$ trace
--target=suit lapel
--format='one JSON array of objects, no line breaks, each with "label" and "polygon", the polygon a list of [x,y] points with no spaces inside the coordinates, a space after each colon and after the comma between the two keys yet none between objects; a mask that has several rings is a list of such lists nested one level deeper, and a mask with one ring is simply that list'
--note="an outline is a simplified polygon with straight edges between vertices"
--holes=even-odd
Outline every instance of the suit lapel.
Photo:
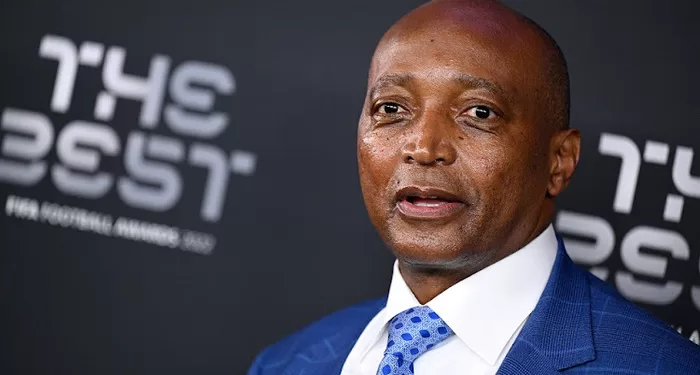
[{"label": "suit lapel", "polygon": [[280,375],[279,367],[284,367],[283,375],[340,375],[343,366],[350,352],[369,321],[386,305],[386,298],[381,298],[355,310],[351,319],[347,319],[341,322],[324,326],[321,332],[318,332],[310,343],[304,345],[304,349],[296,353],[289,353],[293,357],[291,360],[287,357],[279,363],[271,363],[266,366],[267,374]]},{"label": "suit lapel", "polygon": [[355,343],[360,335],[364,326],[359,329],[343,329],[332,335],[322,339],[316,344],[312,345],[306,353],[299,354],[299,358],[307,363],[301,368],[302,372],[297,375],[325,374],[332,375],[339,375],[346,359]]},{"label": "suit lapel", "polygon": [[576,266],[567,255],[562,240],[558,238],[559,245],[557,257],[547,284],[539,301],[498,371],[497,375],[538,374],[549,374],[596,359],[592,336],[589,286],[585,272]]},{"label": "suit lapel", "polygon": [[[539,301],[498,371],[496,375],[538,375],[553,374],[561,370],[585,363],[595,359],[595,353],[592,336],[589,286],[586,273],[575,265],[567,255],[562,241],[559,237],[558,253],[550,277]],[[369,320],[385,305],[385,299],[371,307],[366,319],[349,322],[342,328],[322,335],[304,350],[296,355],[295,361],[285,370],[283,375],[339,375],[347,357]]]}]

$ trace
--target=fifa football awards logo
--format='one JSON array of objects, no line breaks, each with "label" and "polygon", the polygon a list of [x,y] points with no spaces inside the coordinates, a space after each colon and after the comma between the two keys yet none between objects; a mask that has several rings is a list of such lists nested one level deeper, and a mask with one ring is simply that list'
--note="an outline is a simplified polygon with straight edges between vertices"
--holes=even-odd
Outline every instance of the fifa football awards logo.
[{"label": "fifa football awards logo", "polygon": [[[93,97],[80,96],[79,101],[94,103],[93,120],[77,119],[64,124],[58,132],[52,122],[50,114],[11,107],[3,108],[0,120],[0,183],[29,187],[48,179],[62,194],[97,201],[113,190],[122,203],[136,209],[164,213],[179,204],[186,181],[182,176],[188,167],[203,171],[206,175],[199,212],[200,221],[214,224],[221,219],[231,175],[252,176],[256,167],[256,154],[243,150],[226,150],[215,143],[229,125],[229,114],[214,109],[217,97],[234,95],[237,81],[227,67],[203,61],[186,61],[174,67],[169,56],[159,54],[151,57],[147,76],[127,74],[124,69],[127,54],[125,48],[87,41],[78,46],[68,38],[47,34],[41,40],[38,53],[40,58],[55,62],[56,72],[49,108],[55,114],[70,114],[71,106],[78,95],[73,91],[80,69],[100,69],[103,88]],[[137,240],[202,253],[210,253],[215,243],[213,235],[120,217],[114,220],[108,215],[24,197],[9,196],[5,206],[7,215]],[[129,128],[120,122],[118,128],[128,130],[126,136],[120,136],[110,124],[122,100],[141,102],[140,115]],[[122,168],[104,168],[101,162],[106,157],[121,159]],[[54,148],[57,160],[53,163],[46,158]]]}]

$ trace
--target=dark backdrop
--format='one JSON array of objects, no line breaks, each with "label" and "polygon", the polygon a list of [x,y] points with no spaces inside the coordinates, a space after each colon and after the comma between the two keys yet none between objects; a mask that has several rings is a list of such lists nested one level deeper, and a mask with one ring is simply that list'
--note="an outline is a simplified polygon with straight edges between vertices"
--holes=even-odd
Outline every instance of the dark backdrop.
[{"label": "dark backdrop", "polygon": [[[0,14],[0,112],[0,197],[4,210],[0,217],[0,374],[242,374],[260,349],[325,314],[361,300],[382,295],[387,289],[392,261],[367,220],[360,193],[355,158],[355,129],[366,85],[366,73],[373,47],[389,25],[422,1],[173,1],[17,1],[3,4]],[[583,156],[572,186],[562,198],[556,226],[576,260],[697,342],[700,317],[700,155],[699,104],[698,5],[693,1],[510,1],[505,1],[541,24],[558,40],[569,61],[572,86],[572,122],[583,134]]]}]

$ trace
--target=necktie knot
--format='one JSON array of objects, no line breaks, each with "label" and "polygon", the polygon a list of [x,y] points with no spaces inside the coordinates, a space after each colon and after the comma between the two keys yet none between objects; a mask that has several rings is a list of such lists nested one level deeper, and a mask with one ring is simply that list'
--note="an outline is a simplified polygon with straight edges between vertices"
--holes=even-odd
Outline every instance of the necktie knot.
[{"label": "necktie knot", "polygon": [[377,375],[401,374],[413,374],[413,362],[422,354],[429,350],[435,345],[451,336],[453,332],[445,322],[431,309],[427,306],[418,306],[404,311],[396,315],[390,322],[387,346],[384,357],[378,369]]}]

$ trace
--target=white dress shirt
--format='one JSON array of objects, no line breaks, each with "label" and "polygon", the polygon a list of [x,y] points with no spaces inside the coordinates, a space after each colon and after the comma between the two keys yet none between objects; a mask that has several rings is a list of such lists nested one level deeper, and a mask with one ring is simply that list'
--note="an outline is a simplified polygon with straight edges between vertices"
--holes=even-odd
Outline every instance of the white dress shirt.
[{"label": "white dress shirt", "polygon": [[[455,334],[417,358],[414,364],[415,375],[495,375],[507,353],[542,294],[553,267],[558,245],[552,225],[519,251],[461,281],[440,294],[426,304],[442,318]],[[384,353],[388,338],[388,322],[397,314],[409,308],[421,305],[406,284],[395,263],[386,306],[370,321],[356,342],[345,362],[341,375],[375,375]]]}]

